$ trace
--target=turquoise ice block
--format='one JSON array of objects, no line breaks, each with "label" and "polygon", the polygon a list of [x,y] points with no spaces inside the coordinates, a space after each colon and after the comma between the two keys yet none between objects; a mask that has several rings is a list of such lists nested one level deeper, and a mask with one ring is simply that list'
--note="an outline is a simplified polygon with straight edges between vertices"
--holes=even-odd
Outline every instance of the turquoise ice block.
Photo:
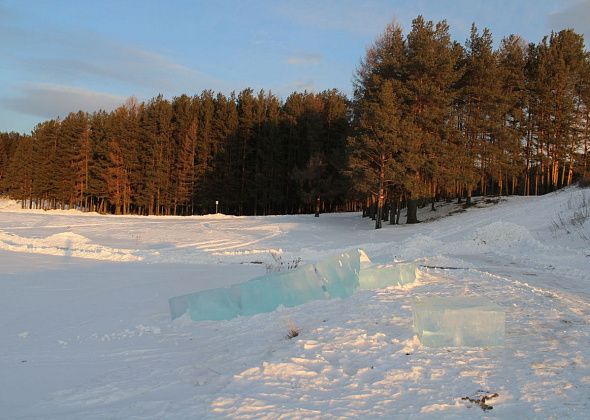
[{"label": "turquoise ice block", "polygon": [[282,302],[283,306],[291,307],[299,305],[310,301],[326,299],[329,297],[323,289],[322,284],[315,271],[313,265],[306,265],[299,269],[288,272],[279,279]]},{"label": "turquoise ice block", "polygon": [[273,311],[280,305],[281,295],[279,288],[279,282],[274,281],[273,277],[256,278],[238,285],[241,297],[241,309],[240,313],[243,315],[252,315],[260,313],[269,312]]},{"label": "turquoise ice block", "polygon": [[359,275],[359,288],[363,290],[371,290],[383,288],[391,286],[400,286],[414,283],[416,279],[416,264],[412,263],[394,263],[396,264],[384,266],[376,266],[365,268],[361,268]]},{"label": "turquoise ice block", "polygon": [[313,265],[307,265],[290,271],[271,274],[250,280],[239,285],[241,296],[241,315],[253,315],[259,313],[269,312],[274,310],[281,305],[288,307],[293,307],[314,300],[326,299],[327,295],[322,288],[322,285],[315,272]]},{"label": "turquoise ice block", "polygon": [[188,310],[188,295],[183,295],[181,296],[177,296],[169,299],[169,305],[171,317],[172,320],[176,319],[180,317],[185,314]]},{"label": "turquoise ice block", "polygon": [[411,284],[415,282],[417,277],[417,264],[410,262],[402,262],[398,263],[395,263],[394,267],[397,271],[397,273],[399,280],[399,284],[403,286],[404,285]]},{"label": "turquoise ice block", "polygon": [[207,290],[188,295],[187,296],[188,311],[193,321],[210,320],[227,320],[232,319],[238,316],[240,312],[240,300],[239,289],[233,287],[231,288],[220,288]]},{"label": "turquoise ice block", "polygon": [[451,297],[426,297],[413,300],[413,311],[414,329],[423,345],[431,347],[464,346],[473,347],[498,346],[503,344],[505,332],[505,312],[501,307],[486,298],[474,296],[455,296]]},{"label": "turquoise ice block", "polygon": [[310,301],[334,298],[344,298],[352,295],[359,286],[360,254],[355,250],[332,257],[315,264],[306,265],[293,270],[265,275],[228,288],[213,289],[176,297],[169,299],[170,310],[172,319],[177,318],[188,312],[193,320],[228,320],[243,314],[247,316],[274,311],[278,306],[293,307]]},{"label": "turquoise ice block", "polygon": [[330,298],[345,298],[350,296],[359,288],[360,255],[358,250],[338,254],[333,257],[323,260],[315,264],[316,273],[321,281],[324,288]]}]

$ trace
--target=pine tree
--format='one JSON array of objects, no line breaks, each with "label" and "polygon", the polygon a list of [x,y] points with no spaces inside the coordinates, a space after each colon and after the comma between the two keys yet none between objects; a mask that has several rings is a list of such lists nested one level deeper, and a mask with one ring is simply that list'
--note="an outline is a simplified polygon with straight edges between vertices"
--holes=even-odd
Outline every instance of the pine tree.
[{"label": "pine tree", "polygon": [[10,161],[7,166],[5,176],[0,185],[0,188],[8,193],[12,197],[18,200],[22,200],[22,206],[25,207],[28,199],[30,209],[33,204],[33,176],[34,172],[33,151],[33,138],[26,136],[20,138]]},{"label": "pine tree", "polygon": [[238,178],[240,181],[238,214],[243,215],[246,210],[250,209],[246,207],[248,202],[247,183],[250,178],[251,166],[252,166],[251,151],[255,146],[254,141],[256,119],[255,114],[255,100],[252,89],[248,88],[240,92],[238,96],[238,139],[240,151],[239,160],[239,173]]},{"label": "pine tree", "polygon": [[498,134],[498,152],[496,156],[496,166],[498,170],[498,191],[500,195],[507,191],[511,180],[511,191],[514,195],[517,191],[517,179],[523,171],[524,162],[521,141],[526,135],[526,81],[525,72],[527,47],[519,36],[512,35],[503,39],[498,54],[498,58],[500,85],[501,94],[499,94],[501,122]]},{"label": "pine tree", "polygon": [[147,104],[140,114],[140,127],[142,140],[140,152],[140,160],[143,171],[143,180],[139,197],[139,204],[147,214],[165,214],[166,209],[170,210],[171,169],[172,165],[171,150],[171,143],[172,127],[171,123],[172,109],[169,102],[160,95]]},{"label": "pine tree", "polygon": [[212,91],[203,91],[200,96],[197,113],[198,117],[197,124],[198,128],[195,143],[195,147],[193,168],[193,179],[192,198],[193,206],[199,206],[202,213],[210,200],[208,196],[213,192],[211,186],[213,182],[211,173],[213,156],[212,155],[217,148],[215,136],[215,125],[217,121],[215,114],[216,110],[216,100]]},{"label": "pine tree", "polygon": [[190,202],[192,194],[196,145],[198,129],[198,112],[197,101],[193,100],[185,95],[175,98],[172,105],[173,109],[173,120],[174,164],[172,181],[173,187],[173,214],[177,214],[179,205],[181,206],[183,215],[187,213],[187,208]]},{"label": "pine tree", "polygon": [[[414,123],[419,130],[420,139],[413,139],[421,144],[418,150],[424,163],[418,170],[417,178],[408,190],[412,198],[422,198],[430,195],[434,205],[438,184],[444,183],[449,177],[450,169],[445,164],[449,157],[448,144],[452,142],[453,134],[447,122],[450,120],[457,94],[456,85],[462,73],[457,65],[462,53],[461,49],[450,41],[449,27],[445,20],[435,24],[431,21],[425,21],[421,15],[412,22],[412,29],[407,38],[407,48],[405,64],[405,72],[408,76],[404,82],[404,101],[407,107],[406,113],[413,118]],[[417,219],[412,214],[411,219]]]},{"label": "pine tree", "polygon": [[66,206],[70,208],[83,206],[85,197],[87,197],[91,154],[90,143],[90,129],[87,115],[81,111],[77,113],[70,113],[59,125],[56,144],[55,154],[53,158],[53,169],[55,177],[54,188],[54,193],[62,208]]},{"label": "pine tree", "polygon": [[107,184],[103,175],[108,171],[108,140],[110,136],[110,116],[104,111],[100,111],[95,113],[91,116],[89,121],[90,131],[89,135],[90,147],[92,153],[89,165],[89,177],[87,189],[88,195],[88,211],[97,211],[99,204],[107,199]]},{"label": "pine tree", "polygon": [[58,121],[54,120],[49,120],[36,126],[32,134],[32,165],[33,169],[32,188],[32,195],[37,199],[37,208],[41,208],[45,209],[57,207],[60,194],[59,185],[61,177],[64,175],[62,171],[59,167],[60,163],[57,158],[60,133],[60,125]]},{"label": "pine tree", "polygon": [[467,206],[471,205],[471,196],[477,185],[478,172],[479,176],[480,193],[485,194],[487,190],[487,176],[491,171],[490,165],[495,151],[494,147],[500,122],[499,108],[498,104],[500,93],[497,61],[492,47],[493,43],[491,34],[486,27],[480,35],[474,23],[467,44],[465,62],[465,73],[461,82],[462,92],[462,100],[465,109],[463,113],[464,143],[466,153],[465,166],[462,171],[467,193]]},{"label": "pine tree", "polygon": [[381,87],[377,90],[377,94],[357,104],[357,119],[355,135],[350,139],[351,155],[351,167],[354,177],[363,179],[366,184],[367,191],[377,197],[376,223],[374,228],[378,229],[382,227],[382,213],[385,200],[386,189],[393,184],[404,182],[399,176],[405,173],[405,165],[408,161],[407,143],[404,143],[402,132],[410,129],[403,123],[400,102],[394,93],[392,81],[384,80]]},{"label": "pine tree", "polygon": [[3,181],[6,177],[6,172],[12,158],[14,154],[19,141],[24,137],[18,133],[10,132],[12,133],[0,133],[0,193],[2,190],[2,185]]}]

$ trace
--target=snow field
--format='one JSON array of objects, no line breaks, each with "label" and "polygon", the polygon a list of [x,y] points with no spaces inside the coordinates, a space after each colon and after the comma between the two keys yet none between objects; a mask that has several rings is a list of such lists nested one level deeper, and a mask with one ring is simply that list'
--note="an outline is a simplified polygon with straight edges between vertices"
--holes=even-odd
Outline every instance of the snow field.
[{"label": "snow field", "polygon": [[[590,403],[590,245],[582,235],[590,230],[586,221],[570,233],[552,228],[552,222],[575,215],[574,205],[588,190],[570,189],[539,198],[516,197],[441,218],[457,209],[457,205],[443,205],[433,214],[423,208],[422,213],[434,220],[414,226],[389,227],[374,232],[371,222],[355,214],[259,217],[209,216],[171,219],[88,215],[74,212],[0,211],[0,418],[276,418],[282,415],[292,418],[408,418],[471,418],[485,414],[478,406],[461,398],[482,391],[499,394],[488,402],[494,409],[486,414],[506,418],[586,418]],[[299,257],[310,263],[352,248],[363,248],[373,261],[414,260],[422,267],[417,285],[356,292],[351,298],[311,302],[297,307],[226,321],[191,322],[186,316],[171,323],[167,303],[168,297],[239,283],[264,273],[264,263],[272,262],[268,252],[280,252],[284,260]],[[423,348],[412,331],[411,301],[419,296],[479,295],[491,299],[506,309],[506,334],[504,347],[476,348]],[[299,337],[285,339],[290,323],[300,329]]]}]

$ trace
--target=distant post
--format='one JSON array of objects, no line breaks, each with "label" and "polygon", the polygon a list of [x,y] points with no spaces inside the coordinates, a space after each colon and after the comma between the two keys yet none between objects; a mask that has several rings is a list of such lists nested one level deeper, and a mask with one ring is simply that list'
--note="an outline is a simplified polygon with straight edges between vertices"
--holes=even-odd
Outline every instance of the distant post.
[{"label": "distant post", "polygon": [[216,208],[215,213],[218,214],[218,207],[219,201],[217,200],[216,199],[215,204]]},{"label": "distant post", "polygon": [[321,201],[319,194],[316,199],[315,217],[319,217],[320,213],[321,203]]}]

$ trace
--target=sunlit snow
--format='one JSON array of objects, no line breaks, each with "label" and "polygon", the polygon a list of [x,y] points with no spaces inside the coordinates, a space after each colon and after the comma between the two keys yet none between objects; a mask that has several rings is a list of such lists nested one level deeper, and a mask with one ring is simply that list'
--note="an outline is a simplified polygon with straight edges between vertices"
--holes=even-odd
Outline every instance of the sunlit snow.
[{"label": "sunlit snow", "polygon": [[[21,210],[17,203],[0,199],[0,418],[180,418],[227,417],[240,418],[281,417],[311,418],[474,417],[484,413],[466,396],[499,394],[487,402],[494,407],[490,413],[503,418],[586,418],[590,408],[590,221],[579,217],[581,205],[590,201],[590,190],[571,188],[544,196],[476,200],[477,206],[465,211],[455,204],[439,204],[435,213],[424,207],[418,217],[427,221],[416,225],[389,226],[377,231],[359,213],[260,217],[205,216],[195,217],[122,217],[66,211]],[[225,321],[192,321],[186,315],[171,322],[168,303],[170,297],[239,284],[265,273],[279,254],[284,262],[301,258],[301,265],[315,263],[348,250],[361,248],[366,252],[361,265],[412,261],[421,271],[416,283],[355,292],[350,297],[316,301]],[[413,328],[412,303],[416,297],[479,296],[494,302],[505,311],[505,333],[503,346],[429,348],[421,344]],[[285,338],[294,327],[299,335]]]}]

